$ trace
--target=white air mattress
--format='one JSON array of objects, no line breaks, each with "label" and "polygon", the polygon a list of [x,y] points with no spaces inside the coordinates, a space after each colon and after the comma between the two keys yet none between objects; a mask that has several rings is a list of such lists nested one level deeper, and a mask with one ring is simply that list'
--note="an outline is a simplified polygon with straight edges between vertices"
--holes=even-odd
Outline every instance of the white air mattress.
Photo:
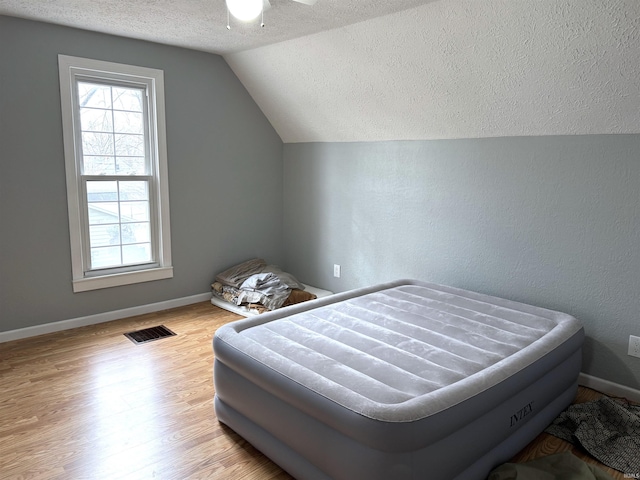
[{"label": "white air mattress", "polygon": [[404,280],[336,295],[226,325],[218,330],[214,338],[215,362],[216,412],[219,420],[230,426],[297,478],[350,479],[484,478],[492,467],[507,460],[546,427],[574,397],[581,363],[582,326],[570,315],[450,287],[409,280]]}]

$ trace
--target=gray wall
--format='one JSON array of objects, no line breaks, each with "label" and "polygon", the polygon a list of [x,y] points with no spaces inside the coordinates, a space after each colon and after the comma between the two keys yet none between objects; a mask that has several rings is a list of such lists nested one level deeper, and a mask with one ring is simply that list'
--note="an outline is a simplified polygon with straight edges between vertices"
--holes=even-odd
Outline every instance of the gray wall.
[{"label": "gray wall", "polygon": [[[402,142],[315,144],[285,144],[284,149],[284,220],[287,267],[309,283],[338,291],[398,278],[412,277],[457,286],[567,312],[583,320],[587,336],[583,372],[634,388],[640,387],[640,359],[626,356],[629,334],[640,335],[640,136],[592,136],[512,138]],[[333,263],[342,265],[342,278],[333,279]]]},{"label": "gray wall", "polygon": [[[0,16],[0,332],[208,292],[215,272],[253,256],[261,256],[275,263],[282,263],[282,141],[221,57],[199,52]],[[70,254],[57,59],[59,53],[160,69],[164,70],[168,153],[169,186],[174,279],[72,294]]]}]

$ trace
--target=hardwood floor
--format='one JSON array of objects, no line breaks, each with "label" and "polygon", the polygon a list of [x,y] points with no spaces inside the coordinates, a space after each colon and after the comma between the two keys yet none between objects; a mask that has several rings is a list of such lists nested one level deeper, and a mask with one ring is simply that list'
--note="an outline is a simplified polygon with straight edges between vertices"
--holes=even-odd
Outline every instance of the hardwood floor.
[{"label": "hardwood floor", "polygon": [[[0,344],[0,477],[4,479],[179,479],[288,480],[292,478],[231,430],[217,422],[212,403],[214,392],[212,377],[213,358],[212,337],[217,327],[241,317],[204,302],[186,307]],[[623,474],[599,464],[567,443],[549,435],[542,434],[516,457],[516,461],[525,461],[555,452],[571,450],[579,457],[598,465],[616,478],[623,479]],[[154,325],[164,325],[177,334],[173,337],[137,346],[122,334]],[[577,401],[591,400],[599,396],[597,392],[581,388]]]}]

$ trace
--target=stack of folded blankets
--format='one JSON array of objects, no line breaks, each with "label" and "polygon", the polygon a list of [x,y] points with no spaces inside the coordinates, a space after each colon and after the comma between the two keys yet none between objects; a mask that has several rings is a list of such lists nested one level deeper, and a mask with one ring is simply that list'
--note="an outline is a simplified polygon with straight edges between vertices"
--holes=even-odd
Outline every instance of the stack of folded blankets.
[{"label": "stack of folded blankets", "polygon": [[246,306],[262,312],[268,310],[274,310],[280,307],[315,299],[316,295],[304,291],[306,287],[292,275],[281,270],[276,266],[267,264],[263,259],[251,259],[228,269],[216,275],[212,288],[213,295],[237,306]]}]

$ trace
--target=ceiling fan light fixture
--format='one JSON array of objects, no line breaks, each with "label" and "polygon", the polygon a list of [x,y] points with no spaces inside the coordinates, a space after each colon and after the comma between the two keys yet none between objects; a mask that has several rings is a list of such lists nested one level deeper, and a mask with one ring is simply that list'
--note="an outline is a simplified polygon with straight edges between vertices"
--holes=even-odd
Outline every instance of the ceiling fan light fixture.
[{"label": "ceiling fan light fixture", "polygon": [[229,12],[238,20],[247,22],[255,19],[263,12],[263,0],[226,0],[226,4]]}]

